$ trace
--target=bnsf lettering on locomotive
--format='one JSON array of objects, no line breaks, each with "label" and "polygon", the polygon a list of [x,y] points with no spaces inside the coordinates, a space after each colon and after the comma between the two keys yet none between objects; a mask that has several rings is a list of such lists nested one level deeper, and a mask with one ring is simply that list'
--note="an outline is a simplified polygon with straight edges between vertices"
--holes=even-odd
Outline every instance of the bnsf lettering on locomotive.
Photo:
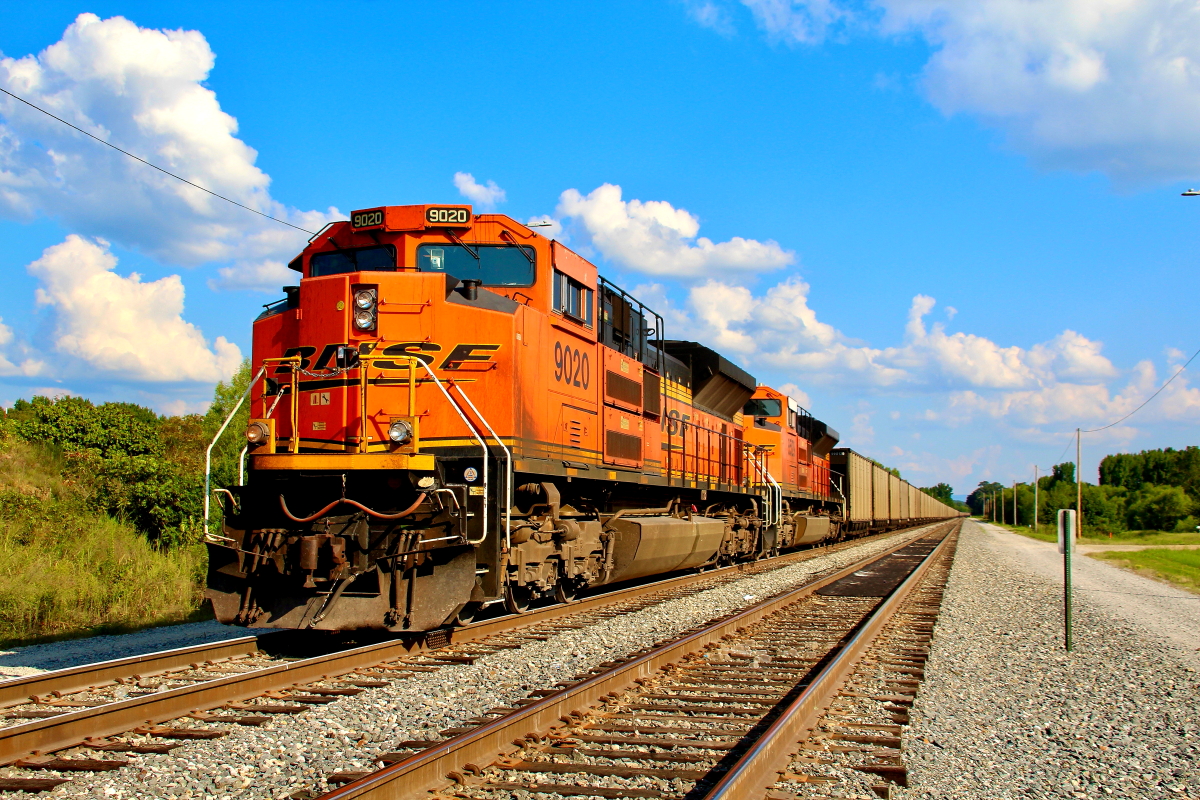
[{"label": "bnsf lettering on locomotive", "polygon": [[427,223],[436,224],[467,224],[469,220],[468,210],[464,208],[428,208],[426,214]]},{"label": "bnsf lettering on locomotive", "polygon": [[[386,357],[372,362],[372,366],[381,369],[403,369],[407,367],[408,361],[390,361],[385,358],[406,356],[414,357],[428,366],[434,366],[437,355],[443,352],[443,348],[439,343],[423,342],[403,342],[389,345],[383,349],[381,355]],[[454,346],[437,368],[443,370],[459,370],[465,362],[491,362],[494,354],[501,348],[499,344],[463,343]],[[339,345],[327,345],[318,364],[318,369],[331,358]],[[316,348],[301,348],[307,352],[301,353],[307,358],[315,352]],[[358,361],[352,361],[352,367]]]},{"label": "bnsf lettering on locomotive", "polygon": [[[284,357],[289,357],[299,355],[301,359],[299,366],[300,370],[305,370],[309,368],[311,363],[309,358],[316,353],[317,348],[307,346],[289,348],[284,352]],[[285,364],[276,368],[275,374],[286,374],[291,372],[291,366]]]},{"label": "bnsf lettering on locomotive", "polygon": [[571,347],[560,342],[556,342],[554,351],[556,368],[555,373],[555,379],[568,385],[585,389],[589,388],[590,382],[590,361],[588,353]]},{"label": "bnsf lettering on locomotive", "polygon": [[[464,362],[490,362],[495,351],[499,349],[500,345],[494,344],[460,344],[455,346],[439,367],[444,370],[458,370]],[[487,351],[477,354],[473,351]]]},{"label": "bnsf lettering on locomotive", "polygon": [[[382,355],[387,356],[413,356],[428,365],[433,364],[434,358],[430,353],[439,353],[442,349],[439,344],[427,342],[405,342],[391,345],[384,349]],[[383,369],[403,369],[402,363],[381,360],[374,362],[374,366]]]},{"label": "bnsf lettering on locomotive", "polygon": [[352,217],[352,226],[357,228],[360,227],[368,227],[382,225],[384,216],[382,209],[372,211],[355,213]]}]

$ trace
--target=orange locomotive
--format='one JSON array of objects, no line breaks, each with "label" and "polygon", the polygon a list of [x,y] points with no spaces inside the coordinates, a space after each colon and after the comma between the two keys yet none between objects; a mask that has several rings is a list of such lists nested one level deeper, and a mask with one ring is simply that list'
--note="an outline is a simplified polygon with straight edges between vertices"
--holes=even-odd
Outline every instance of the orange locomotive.
[{"label": "orange locomotive", "polygon": [[838,435],[787,398],[701,344],[664,339],[662,318],[598,275],[594,266],[562,245],[503,215],[474,215],[470,206],[417,205],[362,210],[320,232],[290,265],[302,279],[254,322],[248,480],[227,492],[223,535],[210,535],[208,595],[221,622],[277,628],[428,630],[502,602],[515,613],[541,597],[567,599],[586,587],[742,559],[838,536],[845,498],[830,478],[829,457]]}]

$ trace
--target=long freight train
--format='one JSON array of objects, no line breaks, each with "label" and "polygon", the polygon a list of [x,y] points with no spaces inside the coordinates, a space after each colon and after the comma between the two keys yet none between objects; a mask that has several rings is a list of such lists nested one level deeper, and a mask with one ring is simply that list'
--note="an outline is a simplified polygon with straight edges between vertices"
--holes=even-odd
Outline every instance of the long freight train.
[{"label": "long freight train", "polygon": [[416,205],[365,209],[322,230],[290,265],[302,278],[254,321],[246,480],[224,491],[224,530],[209,534],[208,596],[220,621],[255,627],[423,631],[469,618],[494,603],[518,613],[540,598],[569,599],[583,589],[651,575],[755,558],[797,546],[954,516],[955,512],[849,450],[833,450],[839,434],[788,398],[700,343],[666,339],[662,318],[598,274],[591,262],[504,215],[475,215],[469,205]]}]

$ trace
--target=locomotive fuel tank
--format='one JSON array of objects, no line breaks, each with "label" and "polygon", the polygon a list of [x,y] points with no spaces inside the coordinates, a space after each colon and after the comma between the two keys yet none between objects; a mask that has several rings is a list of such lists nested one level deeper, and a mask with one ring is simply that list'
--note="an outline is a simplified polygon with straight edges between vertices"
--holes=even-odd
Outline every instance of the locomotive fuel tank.
[{"label": "locomotive fuel tank", "polygon": [[714,560],[720,547],[726,526],[725,520],[692,515],[691,519],[668,516],[627,516],[620,514],[606,522],[606,527],[613,532],[612,567],[607,578],[608,583],[701,566]]},{"label": "locomotive fuel tank", "polygon": [[832,532],[831,519],[827,516],[815,516],[798,513],[793,515],[792,521],[795,531],[795,536],[792,545],[810,544],[822,541],[829,538]]}]

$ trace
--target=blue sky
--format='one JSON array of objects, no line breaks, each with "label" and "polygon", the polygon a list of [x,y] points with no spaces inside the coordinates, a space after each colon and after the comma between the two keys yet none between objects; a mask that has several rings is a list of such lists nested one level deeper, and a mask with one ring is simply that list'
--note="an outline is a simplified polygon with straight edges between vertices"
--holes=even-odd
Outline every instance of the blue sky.
[{"label": "blue sky", "polygon": [[[0,7],[0,86],[47,106],[79,126],[251,206],[312,229],[357,207],[460,200],[464,192],[520,220],[549,214],[556,234],[667,315],[669,336],[701,339],[742,363],[761,381],[788,389],[843,434],[844,443],[894,466],[922,486],[945,480],[964,493],[981,481],[1023,479],[1057,461],[1075,427],[1099,427],[1132,410],[1200,346],[1195,306],[1200,202],[1178,194],[1200,178],[1200,26],[1169,2],[953,0],[764,0],[675,2],[462,4],[454,7],[372,2],[223,4],[59,3]],[[249,349],[250,320],[288,278],[281,265],[302,246],[304,236],[180,186],[6,99],[0,105],[0,404],[37,392],[73,392],[97,399],[128,399],[171,412],[201,409],[216,381]],[[1085,475],[1106,452],[1194,444],[1200,401],[1188,371],[1128,423],[1085,438]]]}]

